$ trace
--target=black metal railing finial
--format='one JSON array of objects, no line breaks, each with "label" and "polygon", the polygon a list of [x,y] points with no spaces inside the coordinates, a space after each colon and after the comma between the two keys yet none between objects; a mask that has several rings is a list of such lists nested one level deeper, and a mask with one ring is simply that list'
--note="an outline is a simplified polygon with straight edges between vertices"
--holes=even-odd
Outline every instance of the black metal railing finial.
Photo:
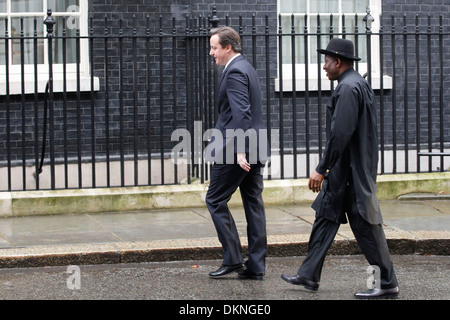
[{"label": "black metal railing finial", "polygon": [[47,16],[43,23],[46,25],[47,31],[47,37],[53,37],[53,34],[54,26],[56,23],[55,19],[52,16],[52,10],[50,9],[48,9],[47,14]]},{"label": "black metal railing finial", "polygon": [[367,7],[366,12],[367,13],[363,20],[365,22],[366,26],[366,31],[369,32],[371,31],[372,27],[372,23],[373,23],[375,19],[371,16],[370,11],[370,7]]},{"label": "black metal railing finial", "polygon": [[217,28],[219,26],[220,20],[217,16],[217,9],[215,5],[214,5],[212,9],[212,17],[210,18],[210,22],[212,26],[212,28]]}]

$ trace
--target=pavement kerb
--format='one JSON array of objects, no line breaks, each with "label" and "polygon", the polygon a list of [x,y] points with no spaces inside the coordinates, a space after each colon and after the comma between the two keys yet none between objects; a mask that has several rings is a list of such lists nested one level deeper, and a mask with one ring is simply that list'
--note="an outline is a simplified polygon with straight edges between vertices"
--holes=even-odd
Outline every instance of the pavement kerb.
[{"label": "pavement kerb", "polygon": [[[153,262],[180,261],[193,260],[191,261],[220,259],[222,254],[220,243],[215,239],[181,239],[164,241],[112,243],[98,244],[84,244],[57,246],[41,246],[0,250],[0,268],[19,268],[53,266],[107,264]],[[405,255],[418,254],[437,255],[448,254],[450,247],[450,232],[443,232],[436,236],[436,232],[408,232],[394,236],[387,234],[389,248],[392,255]],[[302,256],[306,254],[309,234],[297,234],[293,235],[268,236],[268,257]],[[347,255],[362,254],[355,239],[340,235],[336,237],[335,241],[329,251],[329,255]],[[245,238],[242,238],[244,253],[246,249]]]},{"label": "pavement kerb", "polygon": [[[208,184],[175,185],[132,187],[61,190],[27,191],[0,192],[0,217],[60,214],[93,213],[138,210],[167,209],[197,207],[203,207]],[[427,193],[450,192],[450,172],[437,173],[404,174],[392,175],[380,175],[377,180],[377,195],[380,200],[395,199],[404,194],[417,193]],[[267,205],[290,204],[313,201],[316,195],[309,190],[307,178],[287,180],[265,180],[263,198]],[[237,191],[230,201],[230,206],[241,205],[240,195]]]}]

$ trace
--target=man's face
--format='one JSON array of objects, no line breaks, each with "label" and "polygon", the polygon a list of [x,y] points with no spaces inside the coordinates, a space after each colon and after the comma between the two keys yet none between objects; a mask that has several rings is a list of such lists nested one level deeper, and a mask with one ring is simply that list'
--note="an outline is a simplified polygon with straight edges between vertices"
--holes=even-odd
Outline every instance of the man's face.
[{"label": "man's face", "polygon": [[328,55],[325,55],[325,62],[323,66],[323,70],[326,71],[326,75],[329,79],[330,80],[335,80],[338,78],[340,70],[337,66],[340,61],[338,58],[332,57]]},{"label": "man's face", "polygon": [[220,45],[219,40],[219,36],[217,35],[212,35],[210,39],[210,55],[214,57],[217,65],[225,66],[230,58],[231,48],[230,44],[224,48]]}]

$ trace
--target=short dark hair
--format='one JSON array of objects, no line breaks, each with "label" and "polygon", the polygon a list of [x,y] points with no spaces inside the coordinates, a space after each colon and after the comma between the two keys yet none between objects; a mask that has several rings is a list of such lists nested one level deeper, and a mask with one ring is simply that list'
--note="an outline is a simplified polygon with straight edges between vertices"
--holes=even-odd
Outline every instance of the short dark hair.
[{"label": "short dark hair", "polygon": [[221,27],[217,28],[211,30],[210,33],[211,36],[216,35],[218,35],[220,44],[223,48],[227,46],[227,45],[231,45],[232,50],[237,53],[238,53],[242,52],[241,39],[239,35],[233,28],[226,26],[225,27]]}]

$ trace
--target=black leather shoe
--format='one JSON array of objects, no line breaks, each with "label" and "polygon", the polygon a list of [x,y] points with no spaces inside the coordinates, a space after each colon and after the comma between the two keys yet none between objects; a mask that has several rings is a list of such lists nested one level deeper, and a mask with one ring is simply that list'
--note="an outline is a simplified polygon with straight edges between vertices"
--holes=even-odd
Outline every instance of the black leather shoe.
[{"label": "black leather shoe", "polygon": [[255,273],[248,270],[249,269],[245,269],[238,272],[238,274],[239,278],[243,279],[262,280],[265,274],[264,272],[259,273]]},{"label": "black leather shoe", "polygon": [[369,291],[359,292],[355,293],[355,297],[358,298],[366,299],[377,298],[393,298],[397,296],[399,292],[398,286],[393,288],[385,289],[380,289],[376,288],[368,290]]},{"label": "black leather shoe", "polygon": [[296,285],[300,285],[309,290],[316,291],[317,291],[319,287],[319,283],[309,280],[297,275],[293,276],[289,276],[284,274],[281,277],[283,280],[291,284]]},{"label": "black leather shoe", "polygon": [[221,265],[220,268],[215,271],[209,273],[209,276],[212,277],[218,277],[223,276],[230,273],[235,271],[239,271],[243,268],[243,264],[237,264],[235,265],[230,265],[232,266],[225,265]]}]

